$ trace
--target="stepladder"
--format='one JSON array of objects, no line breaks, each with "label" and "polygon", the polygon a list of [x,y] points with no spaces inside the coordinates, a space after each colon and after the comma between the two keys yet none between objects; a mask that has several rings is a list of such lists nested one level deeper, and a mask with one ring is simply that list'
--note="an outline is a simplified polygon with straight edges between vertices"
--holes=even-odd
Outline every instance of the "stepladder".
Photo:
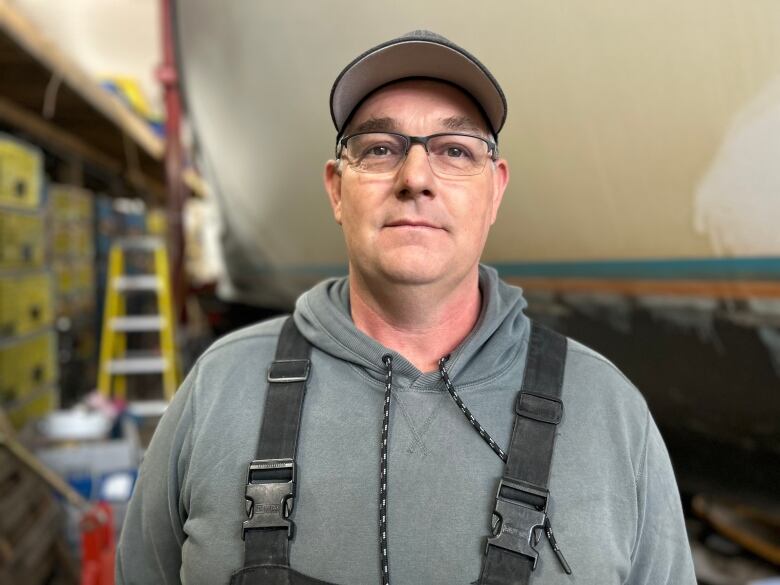
[{"label": "stepladder", "polygon": [[[171,400],[179,382],[179,368],[175,342],[175,324],[171,296],[171,281],[165,240],[151,235],[119,239],[112,243],[109,253],[102,327],[98,381],[98,389],[104,397],[128,400],[134,398],[127,395],[128,376],[154,375],[160,377],[162,396],[167,401]],[[154,312],[133,313],[133,298],[139,295],[155,296],[156,300]],[[145,347],[130,347],[127,338],[132,335],[145,338]],[[142,259],[143,270],[130,270],[128,255]]]}]

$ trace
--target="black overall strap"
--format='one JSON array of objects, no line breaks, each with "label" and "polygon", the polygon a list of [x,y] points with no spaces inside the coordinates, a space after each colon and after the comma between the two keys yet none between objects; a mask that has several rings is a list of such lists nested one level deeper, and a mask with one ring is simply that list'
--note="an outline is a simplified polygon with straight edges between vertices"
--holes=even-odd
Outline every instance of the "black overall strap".
[{"label": "black overall strap", "polygon": [[249,466],[245,496],[247,501],[247,520],[242,524],[245,547],[244,567],[266,564],[288,565],[288,546],[294,527],[289,517],[295,496],[295,458],[306,383],[309,374],[311,346],[298,330],[291,316],[284,323],[278,341],[275,359],[268,371],[268,387],[256,458]]},{"label": "black overall strap", "polygon": [[526,585],[538,559],[537,547],[541,535],[545,529],[551,530],[546,514],[549,478],[557,424],[561,421],[563,410],[561,394],[567,347],[566,338],[533,322],[522,386],[515,405],[515,421],[503,476],[499,484],[493,520],[498,520],[497,531],[488,541],[480,585]]}]

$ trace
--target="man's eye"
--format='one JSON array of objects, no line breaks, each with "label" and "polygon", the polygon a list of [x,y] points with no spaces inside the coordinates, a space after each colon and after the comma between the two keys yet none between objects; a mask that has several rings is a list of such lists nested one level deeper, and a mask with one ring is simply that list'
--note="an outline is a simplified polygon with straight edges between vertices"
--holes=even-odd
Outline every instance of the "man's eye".
[{"label": "man's eye", "polygon": [[368,148],[365,153],[365,156],[380,156],[378,157],[390,155],[391,151],[389,147],[385,145],[376,145]]},{"label": "man's eye", "polygon": [[454,158],[471,158],[472,156],[470,152],[466,149],[458,146],[450,146],[445,150],[446,156]]}]

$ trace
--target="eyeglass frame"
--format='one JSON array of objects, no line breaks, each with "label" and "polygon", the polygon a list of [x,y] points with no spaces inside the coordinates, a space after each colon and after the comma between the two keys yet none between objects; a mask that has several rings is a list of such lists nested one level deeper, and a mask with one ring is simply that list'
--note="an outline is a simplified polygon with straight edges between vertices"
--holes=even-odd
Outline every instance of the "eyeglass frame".
[{"label": "eyeglass frame", "polygon": [[[433,138],[444,136],[460,136],[474,138],[482,141],[487,144],[490,154],[490,160],[494,161],[498,160],[499,156],[497,143],[483,137],[472,134],[457,132],[441,132],[425,136],[413,136],[404,134],[397,132],[374,130],[359,132],[344,136],[337,141],[335,153],[336,160],[341,160],[341,156],[345,148],[348,140],[357,136],[371,134],[387,134],[397,136],[403,138],[406,144],[403,157],[399,162],[399,166],[395,170],[402,166],[407,157],[411,147],[415,144],[421,144],[423,147],[430,162],[430,153],[428,150],[428,142]],[[451,175],[447,174],[447,176],[476,176],[474,175]]]}]

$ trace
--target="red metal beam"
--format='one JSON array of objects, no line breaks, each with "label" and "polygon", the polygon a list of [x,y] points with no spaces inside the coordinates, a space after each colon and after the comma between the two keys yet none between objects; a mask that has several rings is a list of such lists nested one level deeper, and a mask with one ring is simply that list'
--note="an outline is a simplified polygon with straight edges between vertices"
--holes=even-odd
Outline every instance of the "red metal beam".
[{"label": "red metal beam", "polygon": [[184,157],[181,140],[181,131],[182,109],[176,58],[174,37],[173,0],[161,0],[163,62],[157,70],[157,77],[163,86],[166,111],[165,169],[168,194],[167,214],[170,263],[174,308],[182,322],[185,318],[185,309],[186,279],[184,269],[184,252],[183,211],[184,203],[188,195],[188,191],[183,179]]}]

